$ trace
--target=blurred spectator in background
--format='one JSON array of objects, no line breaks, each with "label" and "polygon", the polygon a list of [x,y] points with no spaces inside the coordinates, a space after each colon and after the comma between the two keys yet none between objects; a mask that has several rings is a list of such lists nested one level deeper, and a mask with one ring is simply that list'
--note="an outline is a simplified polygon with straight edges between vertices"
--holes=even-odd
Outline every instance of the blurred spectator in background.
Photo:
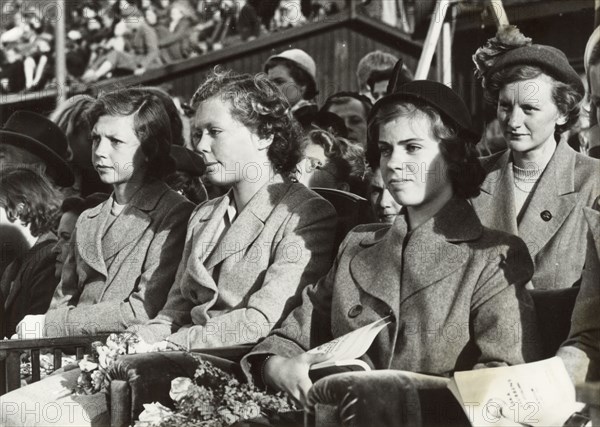
[{"label": "blurred spectator in background", "polygon": [[583,132],[582,138],[584,141],[585,153],[594,158],[600,158],[600,129],[598,124],[600,121],[600,26],[592,34],[589,39],[585,50],[584,61],[589,90],[588,95],[590,103],[590,121],[593,126],[588,130]]},{"label": "blurred spectator in background", "polygon": [[189,33],[196,22],[195,13],[194,9],[188,0],[176,0],[169,6],[169,16],[170,18],[166,33],[160,34],[159,41],[159,46],[161,50],[161,58],[164,63],[168,63],[181,60],[187,57],[191,50]]},{"label": "blurred spectator in background", "polygon": [[0,291],[6,315],[1,321],[6,324],[6,336],[13,336],[16,326],[27,314],[43,314],[48,309],[54,291],[59,282],[55,275],[55,257],[51,250],[57,240],[54,231],[59,214],[59,208],[62,201],[62,195],[40,171],[23,167],[5,169],[0,177],[0,205],[6,212],[10,222],[20,221],[35,242],[28,251],[14,259],[0,277]]},{"label": "blurred spectator in background", "polygon": [[242,0],[237,2],[239,13],[237,17],[237,30],[242,41],[251,41],[259,37],[261,30],[261,22],[257,10],[258,0]]},{"label": "blurred spectator in background", "polygon": [[367,54],[359,61],[356,72],[358,85],[360,94],[369,97],[373,101],[370,89],[368,85],[368,80],[373,71],[382,70],[393,69],[399,58],[391,54],[377,50]]},{"label": "blurred spectator in background", "polygon": [[61,215],[56,234],[57,240],[51,250],[56,257],[54,273],[57,280],[60,280],[65,260],[68,253],[68,246],[76,225],[77,220],[83,211],[90,209],[100,204],[108,199],[109,194],[100,192],[91,194],[84,199],[76,196],[67,198],[63,201],[60,209]]},{"label": "blurred spectator in background", "polygon": [[367,139],[367,119],[372,107],[370,100],[366,97],[355,92],[339,92],[330,96],[325,102],[321,110],[333,113],[342,118],[348,131],[348,139],[359,144],[366,149]]},{"label": "blurred spectator in background", "polygon": [[314,99],[317,94],[316,71],[316,64],[313,58],[304,51],[300,49],[291,49],[269,57],[264,66],[264,70],[268,77],[281,91],[285,96],[290,104],[292,113],[300,121],[305,114],[314,114],[318,109]]},{"label": "blurred spectator in background", "polygon": [[323,130],[313,130],[307,134],[304,157],[298,166],[299,170],[298,181],[310,188],[331,188],[351,192],[360,196],[366,197],[365,180],[366,167],[363,148],[343,138],[337,137]]}]

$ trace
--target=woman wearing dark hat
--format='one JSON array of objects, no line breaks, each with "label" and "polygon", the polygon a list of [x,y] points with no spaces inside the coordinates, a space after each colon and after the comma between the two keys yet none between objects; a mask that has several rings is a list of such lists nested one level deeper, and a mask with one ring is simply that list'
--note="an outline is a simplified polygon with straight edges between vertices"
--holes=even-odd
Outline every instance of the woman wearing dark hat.
[{"label": "woman wearing dark hat", "polygon": [[[476,158],[475,144],[478,138],[471,132],[471,120],[464,102],[448,87],[435,82],[415,81],[401,87],[375,104],[369,120],[370,136],[379,142],[382,173],[386,184],[396,201],[404,207],[393,224],[373,224],[356,227],[342,243],[334,267],[318,283],[303,290],[301,302],[282,324],[244,358],[241,365],[253,380],[276,390],[285,391],[307,408],[310,383],[309,365],[326,360],[327,355],[305,353],[310,349],[380,319],[387,318],[391,324],[380,333],[362,359],[376,369],[391,369],[431,375],[428,379],[435,384],[444,384],[455,370],[523,363],[535,357],[537,352],[531,339],[536,336],[535,312],[524,287],[531,277],[533,267],[524,244],[519,238],[483,227],[466,198],[476,194],[484,175]],[[444,333],[461,324],[460,332],[445,340]],[[357,421],[358,425],[378,424],[375,419]],[[369,416],[377,417],[376,411],[369,411]]]},{"label": "woman wearing dark hat", "polygon": [[45,336],[49,337],[120,331],[154,317],[165,303],[168,291],[173,282],[183,247],[186,224],[194,205],[172,190],[162,181],[163,177],[174,170],[173,161],[169,155],[171,129],[167,114],[161,100],[154,95],[136,90],[120,90],[99,96],[88,113],[89,122],[92,127],[92,160],[102,182],[113,187],[112,196],[104,203],[83,213],[78,219],[70,252],[64,264],[61,281],[54,297],[56,305],[43,316],[27,316],[17,328],[20,337]]},{"label": "woman wearing dark hat", "polygon": [[550,46],[532,44],[513,26],[500,31],[475,53],[474,58],[487,98],[497,105],[497,116],[509,149],[482,160],[488,174],[482,185],[480,194],[471,201],[483,224],[521,237],[526,243],[535,266],[532,283],[535,288],[569,288],[580,279],[585,259],[587,226],[582,209],[591,205],[600,192],[600,162],[575,152],[560,136],[578,121],[580,103],[585,92],[580,77],[571,66],[563,52]]}]

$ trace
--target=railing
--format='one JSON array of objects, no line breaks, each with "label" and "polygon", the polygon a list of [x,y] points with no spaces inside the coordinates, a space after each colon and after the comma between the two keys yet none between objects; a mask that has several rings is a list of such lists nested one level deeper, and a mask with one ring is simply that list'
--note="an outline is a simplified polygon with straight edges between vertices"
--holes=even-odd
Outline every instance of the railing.
[{"label": "railing", "polygon": [[47,350],[53,354],[54,360],[54,370],[58,369],[62,367],[62,357],[64,353],[69,354],[73,354],[79,359],[83,358],[84,354],[90,351],[91,344],[96,341],[100,341],[105,342],[109,334],[97,335],[54,338],[31,339],[21,340],[10,340],[0,341],[0,395],[16,389],[21,386],[21,356],[23,352],[29,351],[31,360],[31,377],[30,382],[35,382],[40,380],[41,376],[40,355]]}]

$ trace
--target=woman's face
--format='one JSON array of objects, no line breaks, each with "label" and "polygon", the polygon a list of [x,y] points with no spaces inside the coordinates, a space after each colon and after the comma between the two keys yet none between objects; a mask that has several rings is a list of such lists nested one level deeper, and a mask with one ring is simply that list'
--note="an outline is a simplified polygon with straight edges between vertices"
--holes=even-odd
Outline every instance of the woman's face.
[{"label": "woman's face", "polygon": [[280,64],[268,69],[267,76],[280,90],[288,100],[288,101],[292,106],[298,103],[303,98],[306,87],[298,84],[291,75],[289,69],[284,65]]},{"label": "woman's face", "polygon": [[423,113],[417,112],[413,117],[399,116],[380,125],[379,132],[380,167],[384,182],[397,204],[413,208],[425,208],[430,205],[436,205],[439,197],[452,193],[452,184],[447,175],[447,165],[441,154],[439,141],[432,135],[430,119]]},{"label": "woman's face", "polygon": [[534,152],[543,150],[549,144],[556,144],[554,137],[555,125],[566,123],[566,117],[560,113],[552,98],[553,84],[551,78],[545,75],[541,75],[535,78],[507,84],[500,90],[497,109],[497,116],[504,136],[509,148],[517,152],[524,153]]},{"label": "woman's face", "polygon": [[106,115],[100,117],[94,126],[92,132],[92,162],[99,175],[102,182],[114,186],[142,180],[146,170],[146,159],[143,153],[141,144],[134,131],[134,116],[110,116]]},{"label": "woman's face", "polygon": [[208,178],[213,184],[221,186],[235,185],[244,181],[255,182],[260,180],[260,169],[268,161],[267,150],[272,138],[262,139],[253,131],[237,120],[231,114],[229,101],[222,100],[219,95],[206,100],[199,105],[192,122],[192,141],[195,151],[203,156],[207,167],[206,172]]},{"label": "woman's face", "polygon": [[330,162],[326,155],[323,147],[310,141],[306,147],[304,153],[304,157],[299,164],[298,168],[300,172],[298,181],[309,188],[329,188],[338,189],[339,187],[335,166]]}]

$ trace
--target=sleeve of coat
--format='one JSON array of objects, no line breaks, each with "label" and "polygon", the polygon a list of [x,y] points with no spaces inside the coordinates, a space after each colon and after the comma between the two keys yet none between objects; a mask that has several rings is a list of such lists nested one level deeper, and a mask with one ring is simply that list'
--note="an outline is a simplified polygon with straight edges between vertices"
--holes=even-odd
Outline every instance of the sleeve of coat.
[{"label": "sleeve of coat", "polygon": [[164,48],[169,46],[174,43],[178,42],[184,39],[190,35],[190,28],[194,25],[190,19],[183,17],[179,22],[175,29],[175,32],[162,36],[159,41],[159,47]]},{"label": "sleeve of coat", "polygon": [[78,287],[78,278],[76,264],[77,255],[76,254],[76,242],[77,226],[73,231],[69,245],[69,249],[64,263],[60,281],[55,290],[50,305],[49,310],[68,307],[70,305],[76,304],[79,298],[80,290]]},{"label": "sleeve of coat", "polygon": [[145,55],[141,58],[140,63],[140,67],[147,69],[160,57],[160,53],[158,37],[154,29],[150,28],[145,30],[143,34],[145,46],[147,51]]},{"label": "sleeve of coat", "polygon": [[285,226],[284,237],[268,252],[272,260],[265,274],[262,287],[249,297],[246,306],[212,318],[204,325],[194,325],[175,334],[169,340],[191,349],[216,347],[254,342],[267,335],[274,326],[280,322],[285,311],[291,311],[286,306],[290,303],[293,296],[298,294],[306,285],[317,282],[328,270],[331,264],[332,254],[336,228],[336,214],[334,208],[322,198],[312,198],[301,204],[296,208]]},{"label": "sleeve of coat", "polygon": [[196,209],[189,220],[185,239],[185,243],[182,256],[173,285],[170,290],[164,307],[155,318],[143,325],[135,325],[129,329],[135,331],[144,342],[149,343],[154,343],[163,340],[174,332],[178,330],[184,325],[191,323],[191,312],[193,305],[191,301],[184,297],[181,291],[181,285],[185,275],[192,251],[193,239],[193,228],[192,224],[195,223],[195,217],[202,205],[199,205]]},{"label": "sleeve of coat", "polygon": [[163,306],[175,276],[178,263],[172,260],[178,260],[182,251],[187,222],[194,205],[186,201],[173,205],[171,209],[163,218],[157,229],[145,255],[144,267],[138,282],[127,299],[118,303],[114,301],[108,301],[95,304],[92,308],[88,306],[77,307],[72,305],[67,307],[51,310],[46,313],[46,331],[48,337],[93,334],[107,332],[123,331],[129,326],[142,323],[155,316]]},{"label": "sleeve of coat", "polygon": [[472,338],[480,352],[479,359],[475,367],[489,367],[519,364],[539,359],[541,343],[538,333],[535,308],[531,297],[525,286],[529,281],[533,273],[533,264],[525,243],[517,236],[509,236],[495,249],[487,253],[486,264],[473,294],[471,305],[471,328]]},{"label": "sleeve of coat", "polygon": [[332,297],[334,290],[335,279],[338,272],[339,262],[348,246],[349,236],[340,245],[337,257],[328,273],[319,280],[316,284],[305,287],[302,293],[302,297],[299,303],[283,322],[281,326],[275,329],[263,340],[254,347],[251,352],[242,359],[241,364],[242,369],[249,381],[254,381],[252,365],[254,359],[262,360],[266,354],[274,354],[286,357],[292,357],[333,339],[331,328]]},{"label": "sleeve of coat", "polygon": [[590,228],[587,237],[587,252],[585,265],[582,275],[581,287],[575,303],[571,321],[571,327],[568,338],[556,354],[562,358],[571,376],[575,383],[598,380],[600,376],[600,318],[597,313],[600,302],[600,211],[584,207],[586,219]]}]

